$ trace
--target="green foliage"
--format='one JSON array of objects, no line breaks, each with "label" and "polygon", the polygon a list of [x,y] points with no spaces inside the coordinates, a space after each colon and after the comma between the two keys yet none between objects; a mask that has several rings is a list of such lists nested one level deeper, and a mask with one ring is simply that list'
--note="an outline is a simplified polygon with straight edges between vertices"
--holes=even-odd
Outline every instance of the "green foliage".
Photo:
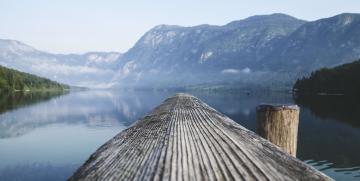
[{"label": "green foliage", "polygon": [[11,69],[0,66],[0,91],[18,91],[39,90],[62,90],[69,89],[69,86],[52,81],[48,79],[39,77],[31,74],[21,72]]},{"label": "green foliage", "polygon": [[346,64],[341,65],[333,68],[325,68],[318,70],[314,72],[307,78],[298,79],[295,84],[293,88],[297,92],[301,94],[316,94],[320,93],[337,94],[345,94],[352,95],[360,93],[360,60],[354,62]]}]

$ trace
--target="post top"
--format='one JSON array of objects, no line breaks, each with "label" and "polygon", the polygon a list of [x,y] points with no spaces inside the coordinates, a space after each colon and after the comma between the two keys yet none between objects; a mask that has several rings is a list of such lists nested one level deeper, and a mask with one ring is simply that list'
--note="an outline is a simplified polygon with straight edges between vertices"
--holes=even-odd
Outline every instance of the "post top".
[{"label": "post top", "polygon": [[176,93],[173,97],[193,97],[193,96],[187,93],[178,92],[180,93]]},{"label": "post top", "polygon": [[261,105],[257,106],[256,110],[259,111],[267,111],[271,110],[272,111],[289,110],[297,110],[301,109],[295,104],[259,104]]}]

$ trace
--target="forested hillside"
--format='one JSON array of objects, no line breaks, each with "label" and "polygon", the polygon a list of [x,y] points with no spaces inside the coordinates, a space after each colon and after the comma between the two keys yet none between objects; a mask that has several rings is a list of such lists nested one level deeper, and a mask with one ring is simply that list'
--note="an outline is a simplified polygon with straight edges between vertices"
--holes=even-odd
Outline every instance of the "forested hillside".
[{"label": "forested hillside", "polygon": [[52,81],[48,79],[39,77],[31,74],[25,73],[11,69],[0,66],[0,91],[18,91],[25,90],[23,91],[34,90],[62,90],[69,89],[69,86]]},{"label": "forested hillside", "polygon": [[317,94],[321,93],[334,94],[345,94],[352,95],[359,94],[360,90],[360,60],[354,62],[346,64],[341,65],[333,68],[326,68],[320,69],[312,73],[309,78],[304,78],[297,80],[294,86],[294,90],[299,94]]}]

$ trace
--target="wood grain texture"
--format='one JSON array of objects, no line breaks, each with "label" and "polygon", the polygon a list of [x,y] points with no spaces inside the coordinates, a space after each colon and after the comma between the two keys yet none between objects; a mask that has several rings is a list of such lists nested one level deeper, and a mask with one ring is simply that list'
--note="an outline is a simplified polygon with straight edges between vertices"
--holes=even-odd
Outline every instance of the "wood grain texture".
[{"label": "wood grain texture", "polygon": [[282,151],[275,145],[246,129],[193,96],[186,94],[178,94],[173,97],[169,98],[151,112],[128,128],[117,135],[97,150],[76,172],[69,180],[277,180],[332,180],[320,172]]},{"label": "wood grain texture", "polygon": [[300,110],[297,105],[290,105],[286,106],[282,105],[261,105],[257,107],[256,119],[257,117],[257,133],[262,137],[268,140],[272,143],[278,146],[291,155],[296,157],[297,145],[298,128],[299,120],[299,114]]}]

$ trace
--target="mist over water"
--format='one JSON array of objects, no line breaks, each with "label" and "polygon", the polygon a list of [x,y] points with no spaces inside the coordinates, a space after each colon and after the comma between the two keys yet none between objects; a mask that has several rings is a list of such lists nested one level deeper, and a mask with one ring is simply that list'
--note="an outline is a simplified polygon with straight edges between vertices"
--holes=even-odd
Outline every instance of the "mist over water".
[{"label": "mist over water", "polygon": [[[65,180],[101,145],[150,111],[168,97],[173,95],[177,92],[135,91],[81,91],[64,94],[47,95],[1,95],[0,124],[0,180]],[[255,111],[256,106],[262,103],[297,103],[301,106],[298,147],[298,158],[317,168],[337,180],[357,180],[360,176],[360,128],[356,120],[360,120],[360,116],[355,114],[357,110],[356,101],[348,108],[340,109],[335,106],[347,100],[339,96],[332,102],[320,101],[321,98],[304,101],[294,100],[290,94],[274,93],[259,93],[255,94],[241,93],[228,93],[190,92],[194,95],[243,126],[254,131],[256,126]]]}]

